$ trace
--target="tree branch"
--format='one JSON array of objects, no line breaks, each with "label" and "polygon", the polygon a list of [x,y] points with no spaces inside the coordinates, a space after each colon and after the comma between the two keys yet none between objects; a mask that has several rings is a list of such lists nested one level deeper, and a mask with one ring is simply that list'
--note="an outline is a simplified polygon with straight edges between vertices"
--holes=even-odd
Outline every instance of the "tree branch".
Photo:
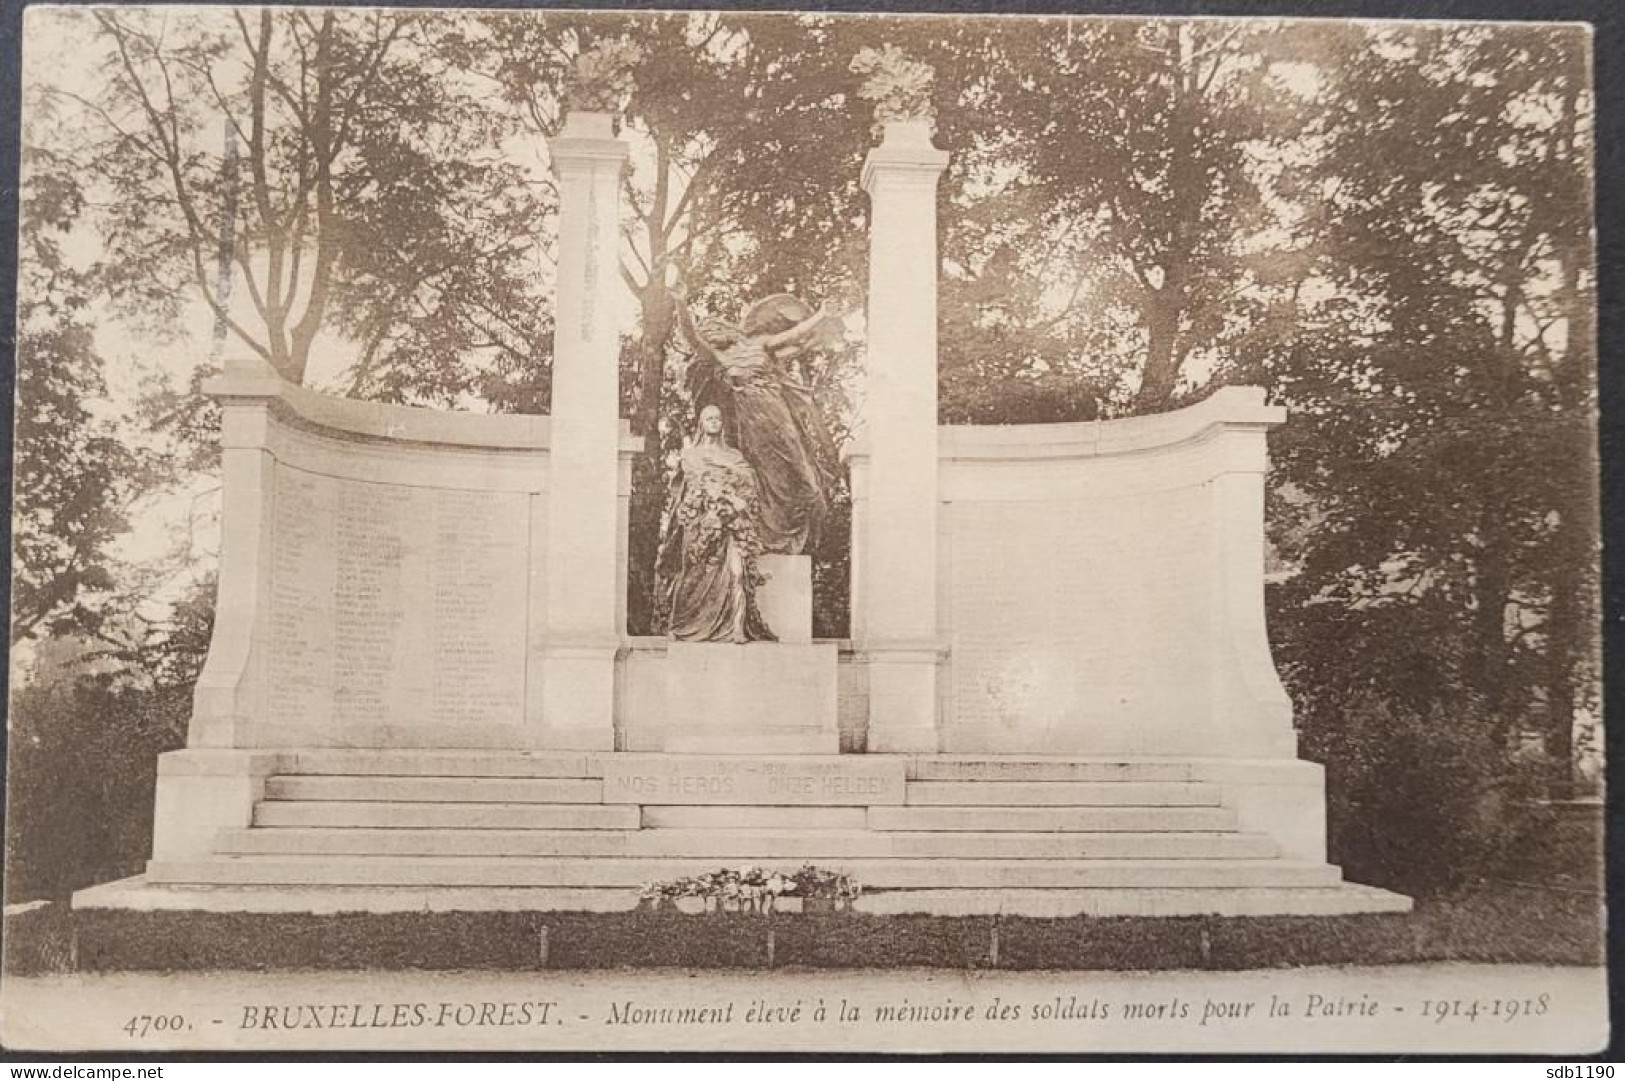
[{"label": "tree branch", "polygon": [[207,271],[202,253],[203,240],[210,237],[217,248],[221,237],[212,234],[204,225],[191,200],[177,144],[170,143],[164,120],[152,101],[137,71],[121,27],[113,16],[98,11],[95,16],[105,32],[113,39],[122,67],[138,98],[162,153],[161,157],[170,175],[174,194],[186,225],[193,269],[194,283],[217,317],[257,354],[274,363],[273,353],[256,340],[231,318],[227,309],[209,288]]}]

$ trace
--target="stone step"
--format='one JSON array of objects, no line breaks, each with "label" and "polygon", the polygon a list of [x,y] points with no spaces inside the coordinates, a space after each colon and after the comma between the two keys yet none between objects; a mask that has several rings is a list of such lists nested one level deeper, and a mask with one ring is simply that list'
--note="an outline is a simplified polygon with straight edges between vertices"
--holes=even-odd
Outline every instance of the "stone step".
[{"label": "stone step", "polygon": [[[1196,916],[1339,915],[1410,911],[1410,899],[1372,887],[1343,883],[1316,887],[1016,889],[868,890],[853,906],[860,912],[1053,917],[1086,916]],[[630,888],[307,886],[216,886],[205,889],[159,885],[138,877],[80,890],[73,898],[73,908],[151,911],[350,913],[517,911],[528,912],[624,912],[638,907],[638,891]],[[786,896],[777,906],[787,914],[801,910],[799,899]],[[678,901],[679,911],[695,912],[704,908],[697,898]]]},{"label": "stone step", "polygon": [[907,805],[934,806],[946,805],[1015,806],[1217,806],[1222,802],[1221,789],[1211,784],[1175,782],[1077,782],[1055,781],[1032,782],[976,781],[909,781],[906,788],[905,801]]},{"label": "stone step", "polygon": [[1235,811],[1225,807],[1025,807],[950,806],[874,807],[866,809],[869,829],[887,831],[1138,832],[1174,831],[1179,832],[1229,832],[1238,829]]},{"label": "stone step", "polygon": [[1410,897],[1350,882],[1327,886],[1122,888],[1072,889],[963,889],[867,891],[855,901],[855,911],[877,914],[925,914],[945,916],[1000,915],[1051,918],[1082,916],[1111,917],[1164,917],[1209,915],[1235,917],[1287,915],[1318,916],[1411,912]]},{"label": "stone step", "polygon": [[604,784],[600,779],[469,777],[335,776],[298,776],[276,775],[266,780],[265,799],[271,800],[376,801],[483,803],[560,803],[601,804]]},{"label": "stone step", "polygon": [[462,886],[431,886],[214,885],[206,887],[160,884],[140,875],[77,891],[71,899],[74,909],[306,914],[436,912],[626,912],[639,907],[639,891],[628,888],[558,888]]},{"label": "stone step", "polygon": [[258,827],[328,827],[475,830],[637,830],[642,820],[635,805],[516,803],[388,802],[308,800],[270,800],[256,804],[253,822]]},{"label": "stone step", "polygon": [[770,829],[790,829],[807,828],[814,823],[820,829],[857,830],[868,828],[869,809],[861,806],[753,806],[645,805],[642,809],[642,825],[646,828],[703,829],[738,829],[747,819],[751,828]]},{"label": "stone step", "polygon": [[[148,881],[171,884],[378,885],[632,887],[716,870],[717,860],[692,858],[448,857],[221,855],[200,860],[148,862]],[[823,866],[853,875],[865,889],[1163,887],[1222,887],[1329,886],[1341,881],[1338,868],[1325,864],[1279,860],[1186,860],[839,859],[824,861]]]},{"label": "stone step", "polygon": [[1067,834],[875,832],[866,830],[678,829],[630,830],[362,829],[257,828],[221,831],[215,849],[222,854],[244,854],[514,857],[558,856],[688,857],[726,860],[755,859],[788,862],[857,858],[1150,859],[1274,859],[1280,851],[1267,836],[1237,833],[1077,833]]},{"label": "stone step", "polygon": [[909,762],[907,776],[910,781],[1019,781],[1042,782],[1065,781],[1088,782],[1179,782],[1199,780],[1198,771],[1189,762],[1142,760],[1138,761],[1086,760],[1051,758],[1010,758],[941,755],[916,757]]},{"label": "stone step", "polygon": [[[602,753],[510,750],[411,750],[322,748],[280,752],[278,774],[327,775],[463,776],[589,778],[603,776]],[[935,755],[908,758],[907,775],[910,780],[1110,781],[1188,781],[1201,779],[1202,769],[1184,761],[1041,758],[963,755]],[[666,728],[643,726],[629,734],[640,739],[648,732],[680,737],[682,733]],[[806,735],[801,726],[784,726],[786,735]]]},{"label": "stone step", "polygon": [[585,778],[601,777],[603,769],[598,755],[580,752],[451,750],[315,749],[279,753],[277,775],[378,775],[401,776]]},{"label": "stone step", "polygon": [[[392,775],[397,776],[590,778],[603,776],[603,753],[512,750],[413,750],[323,748],[280,752],[277,773],[299,775]],[[1186,761],[1041,758],[962,755],[936,755],[907,758],[907,775],[910,780],[935,781],[1003,780],[1008,781],[1200,781],[1202,768]],[[681,738],[685,733],[667,728],[644,726],[628,734],[646,743],[651,732],[661,737],[650,750],[659,750],[667,738]],[[782,734],[796,738],[821,730],[798,726],[782,726]],[[640,751],[641,747],[629,746],[627,751]]]}]

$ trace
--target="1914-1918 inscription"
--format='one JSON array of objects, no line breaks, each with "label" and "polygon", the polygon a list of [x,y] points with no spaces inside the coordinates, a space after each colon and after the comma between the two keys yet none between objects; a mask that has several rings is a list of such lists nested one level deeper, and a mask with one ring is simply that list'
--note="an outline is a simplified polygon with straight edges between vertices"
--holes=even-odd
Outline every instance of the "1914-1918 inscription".
[{"label": "1914-1918 inscription", "polygon": [[904,766],[900,761],[864,760],[855,756],[713,757],[622,754],[604,757],[604,802],[611,803],[670,804],[891,805],[904,803]]}]

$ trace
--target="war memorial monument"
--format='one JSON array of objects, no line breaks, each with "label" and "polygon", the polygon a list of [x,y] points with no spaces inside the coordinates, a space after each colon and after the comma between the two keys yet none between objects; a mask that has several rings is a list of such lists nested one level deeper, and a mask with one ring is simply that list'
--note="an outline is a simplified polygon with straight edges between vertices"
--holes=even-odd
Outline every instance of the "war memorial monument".
[{"label": "war memorial monument", "polygon": [[78,906],[313,911],[497,908],[603,911],[636,907],[642,885],[725,866],[830,867],[863,884],[858,911],[949,914],[1248,915],[1406,911],[1408,898],[1347,882],[1327,860],[1322,768],[1297,757],[1291,707],[1271,660],[1263,598],[1266,435],[1286,418],[1257,388],[1227,387],[1188,409],[1118,421],[948,427],[938,424],[936,183],[947,162],[922,119],[889,122],[863,168],[871,209],[866,371],[858,438],[846,450],[853,494],[850,640],[813,639],[809,539],[823,528],[831,445],[785,358],[816,347],[830,317],[788,296],[760,298],[737,328],[688,324],[695,428],[674,480],[658,567],[669,635],[627,634],[628,492],[638,441],[618,415],[619,333],[612,297],[625,145],[606,114],[576,109],[549,149],[561,192],[552,415],[479,415],[340,399],[287,383],[256,361],[231,362],[207,389],[223,408],[223,532],[217,617],[185,747],[159,760],[152,858],[143,876],[80,892]]}]

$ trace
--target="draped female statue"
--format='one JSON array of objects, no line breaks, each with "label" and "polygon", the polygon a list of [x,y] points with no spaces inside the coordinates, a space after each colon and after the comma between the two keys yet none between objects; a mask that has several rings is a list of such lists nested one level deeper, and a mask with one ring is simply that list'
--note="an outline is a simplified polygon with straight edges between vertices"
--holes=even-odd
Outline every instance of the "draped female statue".
[{"label": "draped female statue", "polygon": [[660,607],[666,611],[668,631],[677,640],[739,643],[777,640],[757,609],[754,591],[764,580],[755,562],[763,547],[758,532],[760,502],[756,474],[739,451],[727,445],[723,435],[723,414],[715,404],[701,408],[695,440],[683,450],[673,482],[666,529],[657,560]]},{"label": "draped female statue", "polygon": [[737,447],[756,472],[762,509],[758,529],[763,552],[797,555],[816,547],[829,511],[837,461],[832,439],[808,388],[789,362],[816,347],[834,345],[839,339],[838,320],[825,308],[814,310],[789,294],[773,295],[749,307],[738,329],[719,322],[708,322],[702,334],[686,305],[686,288],[677,286],[679,326],[695,354],[688,370],[688,387],[695,403],[721,405],[736,435]]}]

